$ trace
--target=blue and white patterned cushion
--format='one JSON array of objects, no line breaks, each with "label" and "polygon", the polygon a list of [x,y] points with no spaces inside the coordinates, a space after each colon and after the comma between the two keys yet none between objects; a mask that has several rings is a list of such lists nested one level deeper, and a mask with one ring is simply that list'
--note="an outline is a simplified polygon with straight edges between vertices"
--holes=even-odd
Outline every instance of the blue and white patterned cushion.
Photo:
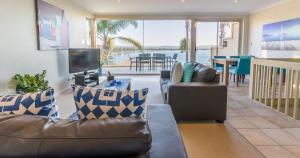
[{"label": "blue and white patterned cushion", "polygon": [[22,95],[12,95],[0,96],[0,112],[11,114],[22,115],[35,115],[51,117],[58,117],[58,112],[57,107],[53,104],[55,100],[54,95],[54,89],[50,89],[42,92],[33,93],[29,93]]},{"label": "blue and white patterned cushion", "polygon": [[77,110],[77,114],[79,119],[90,119],[113,118],[133,117],[137,116],[139,117],[144,114],[143,112],[145,108],[146,97],[148,93],[148,89],[137,90],[131,91],[121,91],[104,89],[100,89],[88,87],[83,87],[77,86],[74,90],[74,97],[75,103]]}]

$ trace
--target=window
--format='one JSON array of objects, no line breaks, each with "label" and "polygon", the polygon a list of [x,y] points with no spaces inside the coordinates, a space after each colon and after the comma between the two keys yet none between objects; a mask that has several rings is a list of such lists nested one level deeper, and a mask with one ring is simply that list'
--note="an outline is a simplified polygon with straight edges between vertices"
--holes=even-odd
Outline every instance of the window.
[{"label": "window", "polygon": [[85,42],[86,47],[91,47],[92,43],[92,19],[86,18],[86,22],[85,23],[86,27],[84,28],[86,28],[85,35],[86,35],[85,39],[84,43]]}]

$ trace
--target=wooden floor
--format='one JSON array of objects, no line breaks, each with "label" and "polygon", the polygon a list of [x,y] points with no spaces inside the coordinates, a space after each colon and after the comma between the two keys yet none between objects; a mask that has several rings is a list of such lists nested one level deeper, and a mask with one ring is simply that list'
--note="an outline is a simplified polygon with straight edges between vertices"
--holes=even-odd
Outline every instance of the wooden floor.
[{"label": "wooden floor", "polygon": [[300,157],[300,126],[299,122],[267,107],[262,104],[256,102],[248,99],[248,88],[247,84],[244,84],[239,87],[229,86],[228,97],[228,118],[224,125],[220,125],[211,123],[183,124],[178,125],[187,149],[190,158],[202,158],[200,157],[213,158],[223,157],[226,158],[236,158],[261,157],[263,156],[269,158],[293,158]]},{"label": "wooden floor", "polygon": [[224,125],[212,123],[199,123],[195,124],[179,124],[179,129],[184,141],[188,154],[189,158],[263,158],[264,156],[259,152],[245,139],[235,130],[227,124]]},{"label": "wooden floor", "polygon": [[[228,98],[227,121],[223,124],[219,124],[212,122],[184,123],[178,125],[180,131],[188,153],[190,158],[259,158],[263,157],[272,158],[293,158],[300,157],[300,126],[299,122],[281,114],[259,103],[248,99],[248,88],[247,84],[241,84],[241,86],[237,88],[231,83],[228,90]],[[150,88],[147,100],[147,104],[158,104],[163,103],[159,88],[159,76],[149,76],[128,76],[132,78],[132,89],[138,89],[147,87]],[[59,96],[57,104],[60,105],[66,105],[60,107],[60,113],[63,118],[68,116],[75,111],[75,106],[73,106],[72,92],[71,91]]]}]

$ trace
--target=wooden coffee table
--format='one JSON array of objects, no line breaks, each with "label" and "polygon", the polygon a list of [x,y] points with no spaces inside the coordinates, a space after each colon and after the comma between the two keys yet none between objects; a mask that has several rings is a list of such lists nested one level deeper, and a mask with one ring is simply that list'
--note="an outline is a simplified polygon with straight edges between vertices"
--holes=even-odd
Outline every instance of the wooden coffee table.
[{"label": "wooden coffee table", "polygon": [[121,85],[111,86],[107,86],[108,82],[106,78],[107,77],[100,77],[99,81],[99,85],[96,87],[105,89],[118,90],[122,90],[120,91],[127,90],[131,90],[131,79],[129,78],[118,78],[118,77],[114,79],[118,82],[119,80],[121,83]]}]

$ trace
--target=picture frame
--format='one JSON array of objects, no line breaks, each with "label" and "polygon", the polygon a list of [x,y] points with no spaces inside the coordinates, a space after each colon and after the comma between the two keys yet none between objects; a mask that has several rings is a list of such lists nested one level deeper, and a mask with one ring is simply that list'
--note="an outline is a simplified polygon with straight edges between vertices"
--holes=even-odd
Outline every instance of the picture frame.
[{"label": "picture frame", "polygon": [[36,5],[36,16],[37,32],[38,50],[62,50],[69,49],[69,23],[67,19],[66,13],[64,10],[57,7],[44,1],[45,0],[37,0],[35,1]]},{"label": "picture frame", "polygon": [[269,24],[263,25],[262,36],[262,43],[261,48],[262,50],[283,51],[300,51],[300,18],[295,18],[297,19],[292,19],[273,23]]}]

